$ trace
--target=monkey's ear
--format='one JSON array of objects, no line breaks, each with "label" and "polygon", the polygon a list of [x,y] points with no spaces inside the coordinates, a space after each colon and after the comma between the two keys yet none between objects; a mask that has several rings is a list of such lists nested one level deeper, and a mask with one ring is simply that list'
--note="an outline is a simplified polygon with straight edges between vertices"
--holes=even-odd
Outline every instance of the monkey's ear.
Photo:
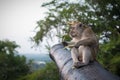
[{"label": "monkey's ear", "polygon": [[67,22],[67,24],[72,25],[78,24],[82,22],[74,21],[69,21],[71,22]]},{"label": "monkey's ear", "polygon": [[70,21],[66,23],[69,25],[72,25],[76,23],[74,21]]},{"label": "monkey's ear", "polygon": [[80,22],[79,27],[87,28],[89,26],[83,23],[81,23]]},{"label": "monkey's ear", "polygon": [[80,22],[79,27],[82,27],[84,25],[81,23]]}]

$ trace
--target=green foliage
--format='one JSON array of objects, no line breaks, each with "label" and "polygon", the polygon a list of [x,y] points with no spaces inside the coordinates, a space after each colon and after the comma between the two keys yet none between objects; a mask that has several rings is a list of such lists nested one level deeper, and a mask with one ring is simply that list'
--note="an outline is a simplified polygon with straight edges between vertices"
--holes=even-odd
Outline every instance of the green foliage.
[{"label": "green foliage", "polygon": [[29,71],[29,67],[26,63],[26,59],[23,55],[22,57],[18,55],[17,54],[16,56],[17,52],[15,49],[19,46],[16,44],[17,43],[7,40],[3,41],[0,41],[0,80],[15,80],[20,77],[26,75]]},{"label": "green foliage", "polygon": [[109,70],[115,74],[116,74],[120,75],[120,70],[119,72],[120,68],[120,54],[116,55],[110,60],[111,63],[107,66]]},{"label": "green foliage", "polygon": [[[99,37],[100,45],[100,49],[98,57],[98,59],[100,62],[102,64],[109,70],[116,74],[120,76],[119,72],[117,71],[120,71],[120,67],[118,65],[120,62],[119,58],[120,58],[120,36],[120,1],[118,0],[103,0],[105,1],[97,0],[77,0],[73,2],[72,2],[69,0],[52,0],[51,2],[43,4],[43,5],[41,6],[46,7],[50,10],[46,13],[47,15],[44,20],[42,20],[38,21],[38,26],[39,30],[33,38],[34,41],[38,44],[41,42],[44,37],[51,38],[58,37],[58,38],[60,41],[69,39],[68,38],[63,36],[68,35],[69,26],[68,28],[67,22],[72,20],[75,21],[75,20],[80,21],[87,24],[91,26],[93,30],[97,35]],[[54,32],[52,31],[53,29],[54,31]],[[54,35],[55,34],[57,35]],[[115,65],[112,65],[113,64]]]},{"label": "green foliage", "polygon": [[44,68],[39,70],[27,75],[26,76],[19,79],[20,80],[59,80],[59,72],[54,62],[50,62],[49,64],[48,62]]},{"label": "green foliage", "polygon": [[62,37],[62,41],[70,41],[71,39],[69,35],[63,35]]},{"label": "green foliage", "polygon": [[6,41],[0,41],[0,53],[4,53],[11,54],[9,53],[13,54],[11,53],[16,53],[15,47],[16,48],[20,46],[18,45],[13,41],[14,42],[12,42],[8,40],[4,40]]}]

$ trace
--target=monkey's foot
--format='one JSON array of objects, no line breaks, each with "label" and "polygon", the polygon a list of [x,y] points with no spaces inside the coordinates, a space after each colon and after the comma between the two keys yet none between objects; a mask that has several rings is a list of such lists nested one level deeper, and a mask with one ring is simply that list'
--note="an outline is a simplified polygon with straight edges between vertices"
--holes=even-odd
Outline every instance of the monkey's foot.
[{"label": "monkey's foot", "polygon": [[83,63],[79,62],[74,62],[73,66],[75,67],[73,68],[78,68],[83,67]]}]

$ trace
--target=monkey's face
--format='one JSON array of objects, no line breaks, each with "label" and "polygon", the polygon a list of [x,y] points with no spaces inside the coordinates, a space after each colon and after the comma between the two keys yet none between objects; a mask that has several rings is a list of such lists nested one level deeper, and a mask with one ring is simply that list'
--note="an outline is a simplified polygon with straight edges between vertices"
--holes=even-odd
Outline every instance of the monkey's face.
[{"label": "monkey's face", "polygon": [[72,37],[77,37],[81,36],[82,32],[83,32],[83,28],[82,24],[74,24],[76,25],[72,25],[70,28],[69,36],[70,35]]},{"label": "monkey's face", "polygon": [[70,28],[70,32],[69,33],[71,37],[76,37],[77,35],[77,27],[75,26],[71,26]]}]

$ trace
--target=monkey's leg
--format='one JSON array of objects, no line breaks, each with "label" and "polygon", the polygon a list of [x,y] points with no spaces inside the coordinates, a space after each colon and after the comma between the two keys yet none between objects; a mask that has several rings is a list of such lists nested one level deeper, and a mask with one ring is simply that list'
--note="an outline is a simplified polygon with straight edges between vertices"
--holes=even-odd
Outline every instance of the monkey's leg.
[{"label": "monkey's leg", "polygon": [[80,46],[79,51],[81,52],[82,50],[82,62],[78,62],[76,68],[78,68],[84,66],[88,64],[91,58],[91,51],[89,47],[85,46]]},{"label": "monkey's leg", "polygon": [[91,58],[92,57],[90,48],[89,47],[85,47],[82,52],[84,52],[82,54],[84,55],[82,57],[84,65],[87,65],[89,62]]},{"label": "monkey's leg", "polygon": [[78,55],[79,57],[79,54],[78,49],[73,47],[71,50],[71,56],[73,60],[73,66],[74,68],[75,64],[79,62]]}]

